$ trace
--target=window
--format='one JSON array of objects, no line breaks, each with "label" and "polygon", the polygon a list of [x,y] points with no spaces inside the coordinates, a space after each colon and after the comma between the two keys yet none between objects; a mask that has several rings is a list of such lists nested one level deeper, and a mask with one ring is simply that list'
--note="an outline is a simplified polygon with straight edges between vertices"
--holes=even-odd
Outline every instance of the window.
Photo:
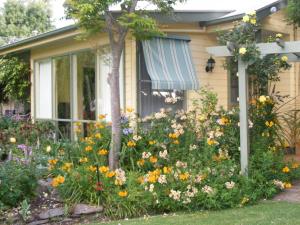
[{"label": "window", "polygon": [[[174,111],[184,108],[184,91],[168,90],[156,90],[152,89],[151,80],[149,75],[147,71],[144,57],[141,45],[139,45],[139,52],[138,56],[139,64],[139,74],[138,87],[139,109],[140,117],[144,117],[153,114],[151,113],[159,112],[161,108],[170,108]],[[174,103],[166,103],[166,99],[171,97],[178,100]]]},{"label": "window", "polygon": [[[35,63],[35,118],[51,120],[55,122],[58,129],[58,138],[66,138],[75,137],[74,132],[77,122],[83,124],[81,128],[85,135],[88,135],[90,124],[97,119],[97,114],[107,114],[107,119],[110,120],[110,88],[107,82],[108,75],[111,69],[110,54],[102,55],[97,55],[92,51],[79,51],[81,52],[72,53],[62,56],[55,57],[39,61]],[[120,91],[121,107],[124,107],[123,100],[124,93],[123,62],[120,63]]]},{"label": "window", "polygon": [[238,98],[239,94],[238,85],[238,79],[237,72],[235,71],[229,71],[229,82],[230,80],[229,88],[230,92],[229,95],[230,101],[230,105],[233,106],[237,104],[238,104]]},{"label": "window", "polygon": [[36,117],[42,119],[51,119],[52,117],[52,77],[51,60],[45,60],[47,61],[42,61],[38,64],[36,64],[36,71],[38,72],[36,78]]}]

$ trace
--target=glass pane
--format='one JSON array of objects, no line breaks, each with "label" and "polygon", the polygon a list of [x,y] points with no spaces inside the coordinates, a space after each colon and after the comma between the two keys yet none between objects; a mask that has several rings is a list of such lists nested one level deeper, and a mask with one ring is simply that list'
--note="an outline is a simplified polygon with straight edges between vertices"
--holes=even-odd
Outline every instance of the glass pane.
[{"label": "glass pane", "polygon": [[77,55],[77,115],[77,119],[90,120],[95,120],[96,115],[96,105],[95,82],[95,55],[91,52],[83,52],[78,54]]},{"label": "glass pane", "polygon": [[54,68],[56,83],[55,81],[56,105],[56,114],[57,118],[62,119],[70,119],[70,66],[70,57],[68,56],[62,56],[64,57],[59,57],[54,59]]},{"label": "glass pane", "polygon": [[59,121],[58,124],[58,139],[70,139],[71,137],[71,123],[69,122],[63,122]]},{"label": "glass pane", "polygon": [[51,119],[52,117],[52,78],[51,65],[51,61],[49,60],[50,61],[45,61],[37,63],[37,71],[39,71],[35,74],[37,75],[36,80],[36,117],[42,119]]}]

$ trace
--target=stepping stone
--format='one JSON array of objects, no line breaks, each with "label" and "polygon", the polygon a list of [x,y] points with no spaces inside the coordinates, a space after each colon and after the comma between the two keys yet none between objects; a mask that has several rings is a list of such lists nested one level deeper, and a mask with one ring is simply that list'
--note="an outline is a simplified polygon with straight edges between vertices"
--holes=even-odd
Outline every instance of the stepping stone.
[{"label": "stepping stone", "polygon": [[294,183],[291,189],[286,189],[282,192],[277,195],[272,199],[275,201],[282,201],[291,202],[300,203],[300,183],[299,181]]},{"label": "stepping stone", "polygon": [[101,212],[103,211],[103,207],[101,206],[95,206],[84,204],[77,204],[74,206],[73,213],[75,216],[80,215],[92,214]]},{"label": "stepping stone", "polygon": [[40,213],[38,217],[43,220],[46,219],[52,218],[55,217],[63,216],[64,214],[64,208],[62,207],[58,208],[56,208],[47,210],[41,213]]},{"label": "stepping stone", "polygon": [[40,220],[32,222],[26,225],[41,225],[46,223],[50,221],[48,219],[46,220]]}]

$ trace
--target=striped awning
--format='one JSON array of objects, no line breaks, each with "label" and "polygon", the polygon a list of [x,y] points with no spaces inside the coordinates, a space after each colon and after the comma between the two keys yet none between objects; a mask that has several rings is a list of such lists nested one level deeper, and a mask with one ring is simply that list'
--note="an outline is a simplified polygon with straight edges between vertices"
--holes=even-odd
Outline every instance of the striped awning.
[{"label": "striped awning", "polygon": [[189,39],[184,37],[156,37],[149,40],[142,41],[144,56],[147,70],[151,79],[152,89],[165,90],[195,90],[199,89],[199,84],[195,70],[192,60],[191,52],[189,46]]}]

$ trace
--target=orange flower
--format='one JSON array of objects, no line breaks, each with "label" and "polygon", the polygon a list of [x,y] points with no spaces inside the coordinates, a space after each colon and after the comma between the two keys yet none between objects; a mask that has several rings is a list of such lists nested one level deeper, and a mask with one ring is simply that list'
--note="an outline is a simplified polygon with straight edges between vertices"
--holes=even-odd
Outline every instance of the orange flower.
[{"label": "orange flower", "polygon": [[99,170],[101,173],[105,173],[109,171],[109,168],[106,166],[101,166],[99,169]]},{"label": "orange flower", "polygon": [[121,197],[126,197],[128,194],[128,192],[126,191],[121,191],[117,194]]},{"label": "orange flower", "polygon": [[98,152],[98,155],[102,155],[103,156],[108,154],[108,150],[104,149],[100,149]]},{"label": "orange flower", "polygon": [[145,162],[145,160],[143,159],[141,159],[137,161],[137,165],[139,166],[143,166]]},{"label": "orange flower", "polygon": [[88,170],[92,172],[94,172],[98,169],[97,168],[96,166],[92,166],[92,165],[88,167]]},{"label": "orange flower", "polygon": [[187,173],[183,173],[179,174],[179,179],[182,180],[187,180],[189,177],[190,176],[189,173],[185,172]]},{"label": "orange flower", "polygon": [[130,140],[129,142],[128,140],[127,146],[130,147],[135,147],[136,145],[136,143],[135,142]]},{"label": "orange flower", "polygon": [[85,147],[85,151],[88,152],[92,151],[93,150],[92,146],[89,145]]},{"label": "orange flower", "polygon": [[111,171],[107,172],[105,176],[109,178],[111,178],[115,176],[115,172],[114,171]]},{"label": "orange flower", "polygon": [[169,138],[173,139],[177,139],[179,135],[175,133],[169,133]]},{"label": "orange flower", "polygon": [[60,186],[59,185],[64,183],[65,179],[63,176],[59,175],[57,177],[53,178],[51,185],[54,187]]},{"label": "orange flower", "polygon": [[282,170],[283,173],[289,173],[290,171],[290,170],[286,165]]},{"label": "orange flower", "polygon": [[166,175],[167,174],[171,173],[172,169],[171,167],[163,167],[163,171]]},{"label": "orange flower", "polygon": [[100,114],[99,116],[98,114],[98,119],[101,120],[105,119],[106,118],[106,114]]},{"label": "orange flower", "polygon": [[58,161],[57,159],[49,159],[48,162],[50,165],[56,165]]},{"label": "orange flower", "polygon": [[156,163],[158,161],[157,157],[153,156],[151,156],[149,160],[151,163]]},{"label": "orange flower", "polygon": [[62,170],[67,171],[65,172],[70,172],[73,164],[71,163],[64,163],[63,167],[62,165]]},{"label": "orange flower", "polygon": [[284,182],[284,186],[286,189],[290,189],[292,186],[292,184],[288,182]]}]

